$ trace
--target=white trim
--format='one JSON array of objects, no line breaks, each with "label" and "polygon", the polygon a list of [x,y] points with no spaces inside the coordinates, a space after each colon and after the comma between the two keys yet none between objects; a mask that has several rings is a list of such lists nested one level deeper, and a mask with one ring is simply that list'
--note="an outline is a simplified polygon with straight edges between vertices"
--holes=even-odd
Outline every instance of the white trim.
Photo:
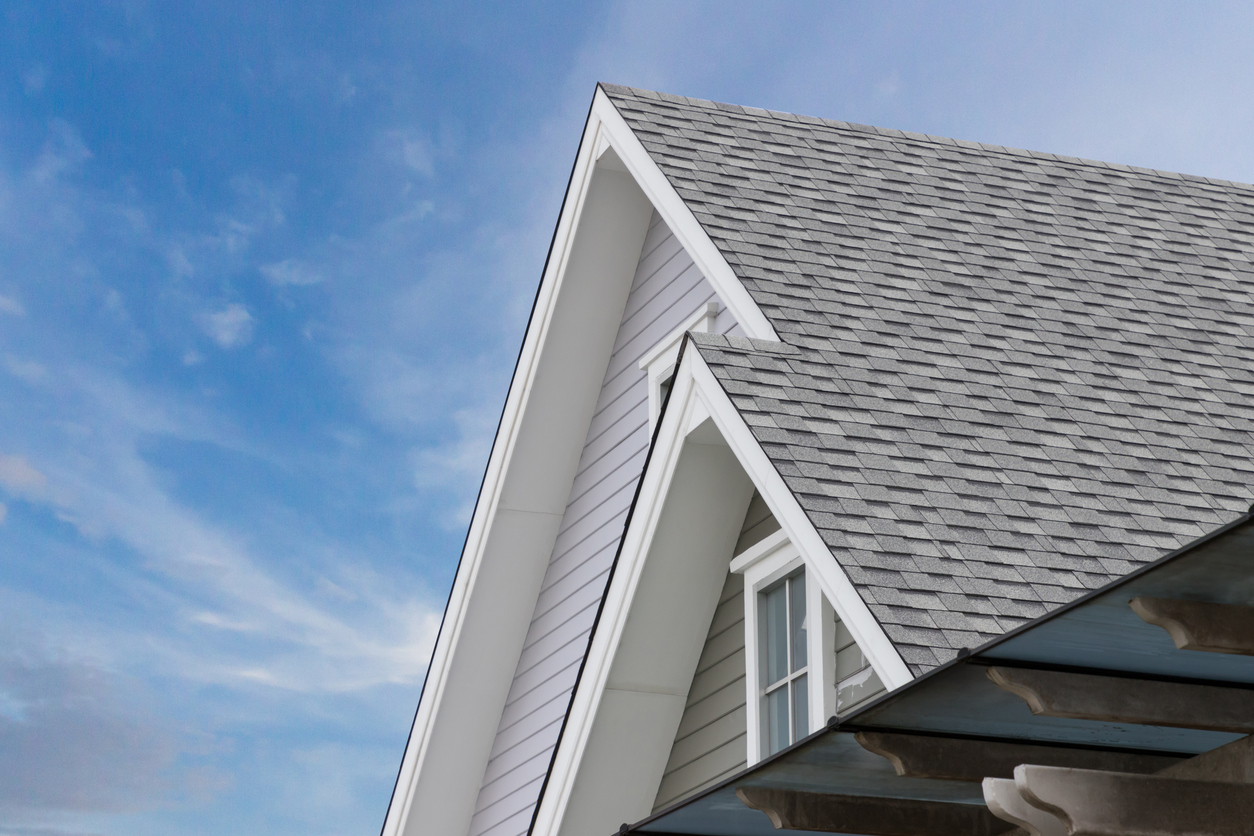
[{"label": "white trim", "polygon": [[894,689],[912,680],[913,676],[879,623],[832,555],[830,550],[729,399],[698,352],[686,352],[683,366],[689,369],[716,426],[743,466],[785,534],[814,570],[822,591],[863,651],[887,688]]},{"label": "white trim", "polygon": [[[568,712],[565,729],[552,764],[545,793],[540,802],[531,836],[558,836],[580,768],[650,546],[686,436],[694,427],[691,420],[699,408],[705,411],[782,527],[774,542],[788,541],[805,561],[822,590],[889,688],[898,687],[913,679],[907,667],[862,600],[696,350],[686,353],[673,382],[669,405],[656,437],[649,464],[642,479],[631,523],[625,533],[615,571],[604,598],[601,614],[585,659],[583,671]],[[762,547],[767,554],[773,546]]]},{"label": "white trim", "polygon": [[[600,159],[606,169],[627,172],[665,222],[748,336],[773,341],[779,337],[704,230],[605,94],[598,87],[580,143],[565,200],[505,404],[429,668],[381,835],[400,836],[410,830],[410,817],[437,729],[470,725],[495,728],[501,706],[491,718],[455,695],[446,699],[453,668],[486,664],[457,651],[465,635],[487,625],[510,637],[524,635],[531,608],[549,555],[529,556],[530,564],[511,568],[518,576],[504,579],[515,588],[514,602],[526,615],[506,616],[473,606],[492,532],[509,537],[501,513],[511,514],[512,526],[531,526],[530,541],[542,542],[560,521],[563,507],[534,507],[509,486],[525,476],[516,460],[519,440],[540,368],[553,362],[542,354],[551,337],[553,322],[594,172]],[[513,670],[485,672],[483,676],[513,676]],[[433,768],[445,770],[443,747]],[[495,566],[486,576],[495,584],[500,574]]]},{"label": "white trim", "polygon": [[663,398],[661,388],[664,382],[673,376],[683,338],[688,331],[712,333],[719,310],[718,302],[709,302],[700,310],[691,316],[644,355],[637,366],[648,375],[649,419],[650,432],[655,429]]},{"label": "white trim", "polygon": [[[478,788],[488,754],[483,746],[459,746],[449,729],[472,729],[476,738],[495,731],[517,660],[505,658],[521,646],[571,485],[562,470],[568,462],[572,479],[579,453],[585,427],[566,432],[551,451],[534,439],[547,403],[586,400],[589,419],[598,389],[581,387],[599,385],[605,368],[598,369],[595,384],[570,382],[569,368],[588,366],[596,353],[592,345],[614,326],[598,322],[608,313],[617,324],[623,310],[609,311],[611,298],[620,290],[625,301],[652,206],[619,160],[600,117],[593,115],[585,126],[570,182],[493,446],[381,836],[400,836],[420,828],[465,832]],[[591,298],[566,280],[574,254],[586,260],[591,248],[620,249],[634,245],[623,286]],[[584,244],[577,244],[596,173],[602,169],[619,179],[598,188],[597,212],[627,212],[632,222],[600,229]],[[553,346],[568,343],[581,327],[594,331],[586,356]],[[509,637],[485,653],[480,646],[485,632]],[[639,242],[628,241],[635,233],[638,202],[644,209]],[[501,541],[512,539],[513,559],[501,561]],[[616,270],[582,278],[604,283],[618,276]],[[429,777],[422,771],[435,745],[437,751]],[[449,786],[429,793],[424,787],[432,782]],[[411,822],[418,797],[421,814]],[[461,683],[450,697],[450,681]]]},{"label": "white trim", "polygon": [[685,248],[702,274],[711,284],[720,298],[750,338],[779,341],[774,329],[691,211],[619,113],[603,90],[598,86],[592,108],[593,117],[603,125],[606,138],[675,236]]},{"label": "white trim", "polygon": [[734,557],[730,565],[730,572],[738,574],[746,573],[753,566],[760,561],[768,557],[781,548],[789,543],[787,535],[782,529],[771,534]]},{"label": "white trim", "polygon": [[473,590],[502,491],[508,467],[552,315],[583,202],[595,164],[594,151],[603,138],[598,120],[589,119],[584,130],[563,209],[560,215],[547,268],[543,276],[487,466],[432,657],[382,831],[382,836],[399,836],[404,833],[430,743],[436,717],[440,712],[452,660],[463,628],[469,598]]},{"label": "white trim", "polygon": [[[744,606],[746,717],[746,755],[748,765],[752,766],[765,756],[762,739],[763,723],[761,709],[763,700],[762,667],[759,644],[760,619],[758,599],[764,589],[791,574],[799,567],[807,568],[807,611],[810,604],[810,590],[816,587],[805,560],[781,530],[760,543],[772,543],[764,550],[751,547],[732,561],[731,572],[744,574]],[[824,680],[822,657],[812,641],[807,644],[807,682],[813,698],[814,682]],[[808,720],[811,729],[815,728],[812,706]],[[814,624],[812,619],[807,625],[807,630]]]},{"label": "white trim", "polygon": [[747,724],[746,755],[748,764],[753,765],[765,756],[761,739],[762,721],[760,714],[762,700],[760,676],[758,599],[762,590],[795,571],[801,565],[806,566],[807,630],[807,658],[809,701],[808,729],[812,732],[822,727],[834,712],[835,700],[834,609],[824,595],[814,567],[794,548],[781,529],[733,558],[730,571],[744,575],[744,596]]}]

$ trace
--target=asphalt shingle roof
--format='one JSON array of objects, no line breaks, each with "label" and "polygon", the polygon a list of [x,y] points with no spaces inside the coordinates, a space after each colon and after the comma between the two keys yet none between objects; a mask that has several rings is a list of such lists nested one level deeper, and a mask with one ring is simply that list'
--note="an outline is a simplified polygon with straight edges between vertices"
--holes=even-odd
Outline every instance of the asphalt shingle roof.
[{"label": "asphalt shingle roof", "polygon": [[774,326],[784,344],[696,334],[696,346],[852,581],[914,672],[923,671],[1151,561],[1245,512],[1254,491],[1254,187],[605,86],[606,92]]}]

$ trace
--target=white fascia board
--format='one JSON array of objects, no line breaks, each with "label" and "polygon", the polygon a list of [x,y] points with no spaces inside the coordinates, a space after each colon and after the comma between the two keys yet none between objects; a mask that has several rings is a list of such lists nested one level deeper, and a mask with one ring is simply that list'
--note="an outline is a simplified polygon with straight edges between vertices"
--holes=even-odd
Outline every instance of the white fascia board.
[{"label": "white fascia board", "polygon": [[[496,518],[528,402],[536,381],[542,351],[548,335],[597,160],[609,144],[601,115],[594,108],[585,126],[570,181],[500,421],[426,677],[381,836],[404,835],[437,721],[467,710],[455,700],[445,701],[446,685],[461,636],[466,628],[466,616],[483,560],[485,549]],[[527,629],[527,620],[497,626],[510,635],[522,635]],[[559,522],[563,508],[519,509],[521,513],[544,515],[552,513]],[[470,718],[495,728],[500,715]],[[502,674],[512,678],[513,669]]]},{"label": "white fascia board", "polygon": [[688,368],[713,421],[756,487],[789,540],[798,550],[821,584],[824,593],[888,689],[894,689],[911,681],[913,677],[897,650],[848,578],[784,481],[698,352],[687,351],[682,365]]},{"label": "white fascia board", "polygon": [[711,284],[720,298],[750,338],[779,341],[775,330],[689,208],[655,162],[602,89],[598,85],[592,108],[593,117],[599,121],[604,131],[604,138],[617,154],[673,233],[687,251],[702,274]]},{"label": "white fascia board", "polygon": [[567,808],[644,565],[687,434],[709,416],[782,527],[755,556],[748,550],[741,557],[760,560],[791,543],[814,573],[827,597],[889,690],[913,680],[910,671],[793,496],[696,349],[687,348],[672,385],[670,401],[657,432],[639,492],[570,707],[530,836],[558,836]]}]

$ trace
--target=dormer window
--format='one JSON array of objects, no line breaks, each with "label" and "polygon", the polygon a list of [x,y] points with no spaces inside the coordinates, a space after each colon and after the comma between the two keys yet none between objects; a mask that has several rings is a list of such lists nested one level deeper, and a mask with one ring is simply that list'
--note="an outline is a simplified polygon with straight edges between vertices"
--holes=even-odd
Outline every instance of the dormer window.
[{"label": "dormer window", "polygon": [[845,712],[875,697],[885,689],[880,679],[825,595],[821,582],[783,530],[777,530],[745,548],[731,560],[730,571],[744,576],[747,759],[750,765],[783,749],[823,726],[832,715]]},{"label": "dormer window", "polygon": [[650,434],[655,429],[661,409],[675,374],[679,350],[684,335],[690,331],[713,333],[715,320],[719,311],[719,303],[709,302],[642,357],[638,367],[647,373],[649,398],[649,422]]},{"label": "dormer window", "polygon": [[825,711],[834,711],[835,690],[830,682],[834,657],[834,613],[798,551],[780,530],[744,550],[732,560],[730,570],[745,577],[746,696],[748,749],[748,762],[753,763],[802,739],[825,722]]}]

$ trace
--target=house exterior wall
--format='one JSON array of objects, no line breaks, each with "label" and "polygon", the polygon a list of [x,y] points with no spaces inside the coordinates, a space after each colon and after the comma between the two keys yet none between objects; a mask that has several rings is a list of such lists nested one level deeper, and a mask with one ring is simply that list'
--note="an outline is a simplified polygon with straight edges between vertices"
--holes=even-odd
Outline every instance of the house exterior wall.
[{"label": "house exterior wall", "polygon": [[689,692],[684,711],[654,805],[656,811],[717,782],[744,768],[747,764],[744,603],[744,576],[728,573]]},{"label": "house exterior wall", "polygon": [[738,555],[780,529],[780,524],[771,513],[765,501],[756,490],[750,502],[741,533],[735,548],[735,554]]},{"label": "house exterior wall", "polygon": [[[657,213],[653,214],[566,508],[482,782],[469,832],[470,836],[516,836],[527,831],[572,692],[649,445],[647,380],[637,365],[641,357],[715,297],[715,293]],[[715,332],[737,334],[741,330],[725,309],[714,323]]]},{"label": "house exterior wall", "polygon": [[[684,711],[654,805],[656,811],[718,782],[747,766],[744,598],[744,575],[729,572],[691,684]],[[761,495],[754,491],[734,551],[737,555],[780,528]]]},{"label": "house exterior wall", "polygon": [[857,645],[848,629],[837,616],[835,628],[835,677],[837,692],[837,713],[843,714],[877,696],[887,690],[872,668],[869,660]]}]

